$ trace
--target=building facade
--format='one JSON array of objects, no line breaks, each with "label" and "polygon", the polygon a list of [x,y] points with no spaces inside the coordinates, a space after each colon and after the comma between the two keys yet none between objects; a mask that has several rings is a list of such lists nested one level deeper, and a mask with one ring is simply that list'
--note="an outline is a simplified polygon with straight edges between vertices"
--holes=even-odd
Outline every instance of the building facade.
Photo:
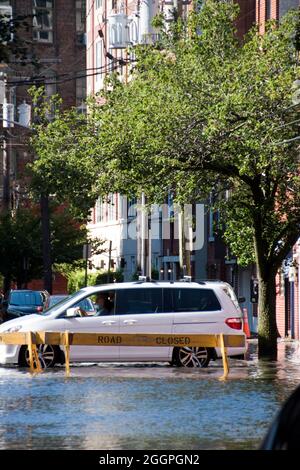
[{"label": "building facade", "polygon": [[[5,98],[11,108],[9,125],[6,134],[5,148],[1,145],[0,156],[1,165],[0,172],[0,205],[10,209],[15,209],[26,202],[28,197],[26,179],[24,172],[26,165],[33,157],[25,143],[30,134],[28,127],[31,113],[31,100],[28,90],[32,85],[44,85],[46,95],[50,96],[57,93],[62,97],[63,108],[77,107],[80,112],[85,112],[86,88],[86,10],[85,0],[0,0],[0,9],[2,13],[11,14],[13,18],[24,17],[27,25],[18,29],[18,34],[26,48],[26,57],[21,65],[20,58],[12,59],[8,65],[1,66],[2,81],[5,81]],[[53,290],[57,292],[66,291],[66,281],[60,276],[55,276]],[[40,288],[43,281],[35,281],[34,288]],[[21,113],[25,110],[25,115]]]},{"label": "building facade", "polygon": [[[209,208],[209,202],[192,205],[192,216],[198,220],[196,233],[191,233],[191,227],[186,230],[184,240],[180,233],[180,214],[174,209],[171,194],[165,204],[154,215],[145,217],[141,208],[143,199],[131,201],[121,195],[110,194],[107,200],[99,199],[92,213],[92,220],[89,228],[92,235],[105,239],[107,251],[93,260],[97,268],[123,269],[125,280],[130,280],[138,271],[142,274],[154,273],[161,279],[177,279],[183,274],[191,275],[194,279],[216,278],[227,280],[242,288],[236,281],[237,277],[236,261],[232,261],[230,265],[225,264],[226,249],[220,237],[214,233],[213,224],[216,215]],[[192,7],[192,0],[182,1],[137,0],[121,2],[117,0],[88,0],[87,5],[87,70],[92,72],[87,77],[87,95],[94,95],[103,88],[105,76],[113,70],[117,71],[121,80],[126,83],[128,79],[128,66],[125,61],[128,57],[127,47],[140,43],[151,43],[157,39],[158,32],[151,25],[152,18],[159,13],[163,13],[167,23],[173,19],[172,13],[175,7],[184,18]],[[244,35],[255,22],[255,0],[239,0],[240,13],[236,23],[238,37],[242,39]],[[250,298],[250,287],[244,289]],[[131,238],[132,233],[136,233],[136,237]],[[149,232],[152,238],[149,244]]]}]

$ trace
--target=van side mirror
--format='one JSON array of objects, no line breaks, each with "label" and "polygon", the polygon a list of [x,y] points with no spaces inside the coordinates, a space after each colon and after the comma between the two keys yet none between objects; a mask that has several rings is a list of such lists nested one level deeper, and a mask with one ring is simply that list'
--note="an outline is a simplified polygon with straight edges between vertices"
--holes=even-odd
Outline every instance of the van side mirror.
[{"label": "van side mirror", "polygon": [[246,300],[246,298],[244,297],[239,297],[238,299],[238,303],[244,303]]}]

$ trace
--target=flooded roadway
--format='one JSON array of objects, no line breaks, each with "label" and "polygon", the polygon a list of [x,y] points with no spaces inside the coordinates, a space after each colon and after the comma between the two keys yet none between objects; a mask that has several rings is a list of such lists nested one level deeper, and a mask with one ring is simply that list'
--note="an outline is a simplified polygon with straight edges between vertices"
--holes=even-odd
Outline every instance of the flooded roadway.
[{"label": "flooded roadway", "polygon": [[174,368],[164,364],[88,365],[71,367],[71,376],[67,379],[63,368],[57,368],[32,377],[28,371],[16,368],[0,367],[0,449],[177,449],[254,449],[258,447],[269,425],[282,403],[300,382],[300,344],[281,342],[279,346],[279,361],[275,363],[257,361],[255,344],[251,344],[247,361],[230,360],[231,369],[228,379],[222,382],[217,379],[222,375],[222,362],[217,361],[208,368],[199,370]]}]

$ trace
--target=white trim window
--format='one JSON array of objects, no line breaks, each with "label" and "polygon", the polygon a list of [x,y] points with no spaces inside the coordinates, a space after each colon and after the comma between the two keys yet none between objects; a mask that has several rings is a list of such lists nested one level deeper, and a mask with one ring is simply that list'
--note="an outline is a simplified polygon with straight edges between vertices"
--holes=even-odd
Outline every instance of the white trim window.
[{"label": "white trim window", "polygon": [[33,0],[33,39],[39,42],[49,43],[53,43],[53,0]]},{"label": "white trim window", "polygon": [[95,223],[99,223],[103,222],[104,218],[104,206],[103,201],[101,197],[99,197],[96,202],[95,209]]},{"label": "white trim window", "polygon": [[102,78],[102,69],[101,69],[103,61],[103,45],[102,40],[96,42],[95,53],[95,63],[97,75],[96,76],[96,82],[100,82]]}]

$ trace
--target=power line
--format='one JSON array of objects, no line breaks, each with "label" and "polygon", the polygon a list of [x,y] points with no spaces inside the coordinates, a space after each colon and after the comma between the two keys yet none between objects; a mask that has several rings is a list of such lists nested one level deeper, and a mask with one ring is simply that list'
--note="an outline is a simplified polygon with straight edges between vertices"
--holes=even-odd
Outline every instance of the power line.
[{"label": "power line", "polygon": [[95,1],[96,0],[92,0],[91,5],[87,13],[86,12],[85,21],[86,21],[94,5]]},{"label": "power line", "polygon": [[[23,86],[35,84],[47,85],[63,83],[69,80],[72,80],[78,78],[82,78],[99,74],[105,73],[106,64],[99,67],[92,67],[75,72],[77,73],[72,72],[56,75],[55,80],[50,77],[38,77],[34,76],[27,79],[10,81],[7,81],[7,85],[12,86]],[[104,44],[105,56],[115,63],[116,65],[114,69],[118,67],[116,63],[119,65],[123,66],[127,64],[136,62],[136,60],[128,58],[127,59],[114,57],[107,50]],[[95,69],[95,73],[79,73],[84,72],[94,71]]]},{"label": "power line", "polygon": [[[37,80],[33,81],[19,82],[10,82],[7,84],[12,85],[18,86],[31,85],[39,85],[37,84],[44,85],[48,85],[59,84],[78,79],[78,78],[82,78],[99,75],[103,75],[107,71],[105,70],[100,70],[100,71],[88,74],[79,75],[65,78],[61,80],[54,80],[50,82],[41,81],[41,80],[37,81]],[[116,66],[111,69],[114,70],[118,69],[119,65],[116,65]],[[105,66],[102,66],[101,69],[105,68]]]}]

